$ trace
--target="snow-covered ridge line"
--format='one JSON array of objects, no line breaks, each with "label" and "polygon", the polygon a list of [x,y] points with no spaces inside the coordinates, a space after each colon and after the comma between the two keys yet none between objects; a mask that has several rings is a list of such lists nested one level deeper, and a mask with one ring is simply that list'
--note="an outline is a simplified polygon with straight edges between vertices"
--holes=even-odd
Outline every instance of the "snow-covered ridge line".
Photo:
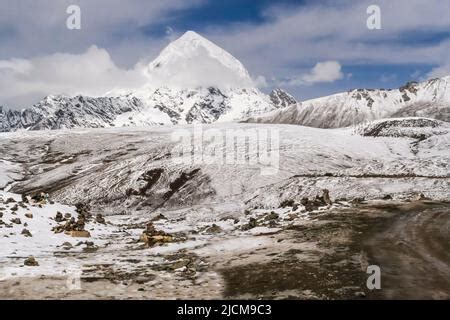
[{"label": "snow-covered ridge line", "polygon": [[56,95],[58,96],[49,96],[33,106],[20,111],[0,109],[0,132],[16,131],[21,129],[28,130],[67,129],[80,127],[93,128],[110,126],[114,126],[114,122],[117,116],[125,113],[134,112],[140,112],[145,107],[140,100],[134,97],[100,97],[96,98],[83,96],[67,97],[69,96]]},{"label": "snow-covered ridge line", "polygon": [[378,120],[358,125],[354,128],[354,132],[363,136],[376,137],[405,137],[414,138],[422,140],[434,135],[442,135],[447,134],[450,130],[450,124],[446,122],[441,121],[428,118],[414,117],[409,117],[405,118],[393,118]]},{"label": "snow-covered ridge line", "polygon": [[279,99],[276,105],[271,102],[270,98],[255,88],[221,90],[217,88],[178,89],[162,87],[151,91],[140,91],[125,96],[115,97],[92,97],[78,96],[74,97],[60,96],[49,96],[30,108],[19,111],[0,108],[0,132],[7,132],[21,130],[49,130],[83,128],[95,128],[133,126],[144,126],[201,123],[207,123],[233,121],[263,113],[282,106],[285,102]]},{"label": "snow-covered ridge line", "polygon": [[[448,193],[449,157],[450,129],[443,127],[405,127],[412,132],[417,131],[420,137],[405,135],[388,135],[382,132],[376,137],[356,134],[350,129],[327,130],[300,126],[255,124],[217,123],[206,126],[211,129],[224,130],[252,130],[257,129],[278,130],[280,139],[279,154],[280,167],[278,173],[268,176],[261,175],[262,164],[242,164],[222,165],[190,162],[184,163],[174,162],[173,148],[179,145],[171,139],[172,133],[179,127],[121,128],[43,132],[7,133],[7,139],[0,140],[0,150],[5,150],[5,157],[13,158],[12,154],[18,154],[20,158],[27,159],[27,166],[35,168],[36,173],[14,183],[11,190],[17,193],[31,194],[37,191],[49,192],[58,202],[74,204],[85,200],[106,210],[123,211],[146,208],[149,212],[163,208],[183,206],[190,207],[199,203],[227,203],[231,201],[238,203],[244,198],[251,198],[253,193],[260,193],[260,188],[294,177],[307,182],[307,185],[299,184],[291,186],[299,197],[328,187],[331,197],[380,197],[385,192],[404,194],[419,192],[436,199],[445,198]],[[41,157],[28,157],[37,140],[49,144],[49,151]],[[422,136],[422,132],[442,128],[442,133]],[[237,149],[253,157],[245,144]],[[420,179],[430,181],[426,187],[414,183]],[[13,143],[20,144],[20,150],[11,149]],[[340,189],[344,184],[348,186],[346,194]],[[372,181],[376,181],[379,186],[368,187]],[[401,124],[387,129],[389,134],[395,127],[401,128]],[[193,130],[192,126],[181,126],[185,130]],[[326,181],[336,183],[333,187],[327,186]],[[224,145],[216,153],[226,150]],[[183,186],[179,188],[170,187],[176,185]]]},{"label": "snow-covered ridge line", "polygon": [[32,130],[140,126],[234,121],[264,113],[286,106],[296,102],[293,97],[281,90],[275,90],[270,96],[263,93],[255,87],[245,67],[229,53],[191,30],[167,46],[156,59],[147,66],[144,71],[149,81],[143,87],[128,91],[119,89],[108,92],[106,97],[87,97],[83,96],[71,97],[57,95],[49,96],[33,106],[20,111],[7,111],[0,107],[0,132],[23,130]]},{"label": "snow-covered ridge line", "polygon": [[438,79],[434,79],[421,83],[411,82],[397,89],[357,89],[333,95],[306,101],[300,104],[294,105],[259,116],[247,119],[246,122],[295,124],[323,128],[334,128],[351,126],[363,122],[392,117],[428,117],[449,122],[450,118],[450,76]]}]

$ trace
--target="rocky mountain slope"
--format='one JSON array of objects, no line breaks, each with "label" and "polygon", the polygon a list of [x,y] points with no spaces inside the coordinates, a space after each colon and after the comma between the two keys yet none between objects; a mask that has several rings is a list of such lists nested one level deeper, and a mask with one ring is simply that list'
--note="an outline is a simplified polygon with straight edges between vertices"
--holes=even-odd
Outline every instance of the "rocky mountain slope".
[{"label": "rocky mountain slope", "polygon": [[[128,113],[137,113],[143,110],[144,106],[140,100],[134,97],[124,97],[114,98],[106,97],[96,98],[80,96],[75,97],[57,96],[49,96],[30,108],[20,111],[6,110],[0,109],[0,131],[15,131],[21,129],[34,130],[57,129],[67,129],[83,127],[88,128],[93,128],[109,126],[114,126],[114,123],[118,116]],[[156,124],[156,122],[150,122],[147,124]]]},{"label": "rocky mountain slope", "polygon": [[[4,133],[0,142],[0,150],[10,169],[18,156],[27,161],[21,165],[27,178],[23,180],[15,174],[16,183],[11,191],[19,193],[49,192],[59,202],[73,204],[82,201],[101,207],[106,211],[137,210],[147,207],[149,211],[164,207],[194,206],[205,201],[219,204],[244,202],[257,196],[259,205],[272,206],[294,195],[299,198],[312,195],[327,187],[333,197],[355,197],[378,198],[387,193],[412,194],[416,191],[441,199],[448,196],[448,185],[441,190],[439,185],[449,183],[444,179],[449,173],[449,135],[450,129],[446,123],[424,119],[404,119],[396,121],[387,120],[368,124],[357,129],[340,129],[328,130],[298,126],[246,124],[213,124],[205,127],[222,133],[233,132],[251,136],[255,130],[270,130],[279,133],[279,148],[275,145],[269,159],[256,157],[256,161],[221,165],[222,157],[227,154],[227,147],[222,141],[211,141],[203,146],[205,151],[213,150],[217,159],[210,163],[198,163],[189,158],[182,161],[177,160],[179,143],[172,139],[172,133],[177,133],[178,127],[125,128],[44,132]],[[247,143],[237,146],[236,155],[245,155],[245,159],[253,159],[258,150],[247,150]],[[292,190],[286,193],[275,185],[279,182],[289,183],[290,179],[305,181],[291,184]],[[427,179],[436,185],[429,188],[424,185],[414,185],[417,179]],[[192,147],[190,139],[182,141],[181,150],[188,150]],[[273,191],[273,197],[267,196],[270,192],[261,190],[265,185]],[[269,175],[263,174],[263,169],[273,168]],[[372,188],[360,188],[371,180]],[[396,179],[404,179],[403,184],[392,183]],[[183,130],[194,130],[183,125]]]},{"label": "rocky mountain slope", "polygon": [[[213,151],[217,161],[194,161],[195,147],[201,138],[191,126],[166,126],[14,132],[0,134],[0,189],[0,208],[0,298],[22,297],[158,298],[265,297],[336,298],[360,296],[365,287],[366,272],[360,266],[367,261],[365,244],[369,233],[380,234],[380,226],[390,226],[385,232],[396,236],[371,247],[379,254],[395,248],[403,254],[411,251],[410,243],[424,243],[409,254],[416,260],[408,260],[405,270],[417,264],[421,281],[430,282],[430,275],[439,270],[448,275],[448,259],[445,255],[448,236],[448,203],[436,203],[449,199],[450,130],[444,122],[421,118],[374,121],[351,129],[324,129],[287,125],[216,123],[202,127],[212,133],[231,133],[251,139],[255,132],[279,134],[279,144],[266,145],[267,141],[232,142],[235,149],[236,161],[224,163],[221,156],[233,153],[222,141],[208,140],[204,145],[204,156]],[[332,287],[322,288],[323,278],[331,279],[329,265],[333,268]],[[269,156],[262,156],[254,145],[270,147]],[[81,289],[68,291],[67,283],[77,279]],[[173,140],[173,134],[186,133],[193,139]],[[393,251],[382,260],[385,264],[398,256],[398,251]],[[447,295],[447,281],[434,290]],[[396,211],[401,225],[386,219]],[[186,150],[189,157],[178,159],[178,149]],[[275,168],[270,175],[260,174],[268,166]],[[395,231],[414,235],[407,238],[397,237]],[[253,279],[250,287],[242,286],[249,278]],[[321,261],[331,261],[324,270]],[[288,290],[284,287],[287,282],[294,284]],[[416,288],[405,292],[423,292]],[[397,207],[403,199],[403,210]],[[304,274],[310,277],[304,285]]]},{"label": "rocky mountain slope", "polygon": [[288,107],[292,105],[297,104],[297,100],[291,95],[285,91],[279,88],[276,88],[271,92],[270,97],[272,104],[278,108],[283,108]]},{"label": "rocky mountain slope", "polygon": [[392,90],[379,89],[379,90],[359,89],[307,101],[265,114],[247,119],[248,122],[296,124],[324,128],[331,128],[346,127],[366,121],[392,117],[427,117],[450,122],[450,77],[443,78],[430,80],[422,83],[411,82],[398,89]]}]

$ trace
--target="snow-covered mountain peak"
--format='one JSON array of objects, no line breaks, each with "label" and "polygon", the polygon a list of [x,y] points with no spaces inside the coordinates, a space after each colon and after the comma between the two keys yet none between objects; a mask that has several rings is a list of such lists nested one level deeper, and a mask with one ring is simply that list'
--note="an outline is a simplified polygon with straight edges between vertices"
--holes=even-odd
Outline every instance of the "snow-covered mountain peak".
[{"label": "snow-covered mountain peak", "polygon": [[345,127],[368,121],[392,117],[427,117],[450,122],[450,77],[430,79],[425,82],[409,82],[397,89],[355,89],[329,96],[313,99],[253,118],[247,120],[248,122],[281,123],[295,124],[325,128]]},{"label": "snow-covered mountain peak", "polygon": [[168,45],[153,62],[143,68],[144,74],[148,75],[148,82],[140,88],[132,89],[115,89],[98,98],[82,96],[72,97],[59,95],[46,97],[40,102],[21,111],[7,112],[0,110],[0,132],[24,129],[32,130],[86,127],[141,126],[169,124],[204,123],[233,121],[271,111],[281,106],[287,95],[279,95],[280,105],[273,104],[270,98],[255,87],[245,67],[233,56],[212,42],[192,31],[188,31],[182,36]]},{"label": "snow-covered mountain peak", "polygon": [[168,45],[160,54],[157,58],[148,65],[146,72],[149,78],[149,82],[152,87],[157,87],[166,86],[186,89],[187,88],[207,87],[230,88],[245,88],[253,86],[253,82],[249,74],[241,62],[226,51],[207,39],[192,31],[188,31],[179,38]]},{"label": "snow-covered mountain peak", "polygon": [[278,88],[275,88],[270,94],[270,98],[272,103],[278,108],[284,108],[297,103],[296,99],[291,95],[282,89]]}]

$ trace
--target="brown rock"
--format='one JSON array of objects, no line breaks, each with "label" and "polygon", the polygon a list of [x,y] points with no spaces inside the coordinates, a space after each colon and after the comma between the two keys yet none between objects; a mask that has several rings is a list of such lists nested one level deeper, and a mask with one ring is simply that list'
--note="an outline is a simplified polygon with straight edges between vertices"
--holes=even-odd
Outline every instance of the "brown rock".
[{"label": "brown rock", "polygon": [[27,266],[39,266],[39,264],[33,256],[28,257],[24,262],[24,265]]},{"label": "brown rock", "polygon": [[154,219],[153,217],[152,221],[167,220],[167,219],[163,214],[158,214]]},{"label": "brown rock", "polygon": [[106,224],[106,221],[102,215],[103,214],[97,214],[96,217],[96,222],[102,224]]},{"label": "brown rock", "polygon": [[26,229],[23,229],[21,233],[23,235],[26,237],[32,237],[32,235],[30,231]]},{"label": "brown rock", "polygon": [[65,242],[60,246],[64,248],[62,249],[68,250],[74,247],[73,246],[70,242]]},{"label": "brown rock", "polygon": [[241,228],[244,232],[245,231],[255,228],[257,225],[257,220],[254,218],[250,218],[248,224],[243,225]]},{"label": "brown rock", "polygon": [[324,188],[322,197],[324,202],[328,205],[332,205],[332,202],[329,195],[329,190]]},{"label": "brown rock", "polygon": [[20,218],[13,218],[15,219],[11,219],[11,222],[15,224],[21,224],[21,222]]},{"label": "brown rock", "polygon": [[144,243],[148,246],[152,246],[169,242],[173,242],[173,237],[169,234],[168,234],[163,231],[157,231],[154,226],[151,222],[147,224],[146,229],[142,234],[140,237],[139,241]]},{"label": "brown rock", "polygon": [[170,235],[149,235],[145,233],[143,233],[140,237],[140,242],[144,242],[147,246],[154,246],[158,244],[161,244],[171,242],[173,241],[173,237]]},{"label": "brown rock", "polygon": [[82,218],[79,218],[77,222],[76,221],[75,229],[79,231],[83,231],[85,227],[85,222],[84,218],[80,217]]},{"label": "brown rock", "polygon": [[67,231],[64,233],[72,237],[79,238],[87,238],[91,237],[90,232],[85,230],[81,231],[77,230],[73,230],[71,231]]},{"label": "brown rock", "polygon": [[29,203],[29,201],[26,195],[24,194],[21,195],[22,201],[24,203]]},{"label": "brown rock", "polygon": [[62,213],[58,211],[56,214],[55,219],[53,219],[57,222],[61,222],[63,221],[63,217]]},{"label": "brown rock", "polygon": [[7,199],[5,203],[7,204],[10,203],[14,203],[17,202],[13,199],[15,198],[10,198],[12,197],[8,198]]},{"label": "brown rock", "polygon": [[265,220],[268,221],[273,220],[277,220],[279,217],[280,216],[276,213],[272,211],[272,212],[265,217]]},{"label": "brown rock", "polygon": [[206,228],[205,231],[207,233],[213,234],[215,233],[219,233],[223,231],[221,227],[220,227],[215,224],[213,224],[213,225]]},{"label": "brown rock", "polygon": [[293,207],[295,205],[295,201],[292,199],[287,199],[289,200],[285,200],[279,205],[283,208],[288,207]]},{"label": "brown rock", "polygon": [[48,200],[49,199],[49,195],[45,193],[41,192],[37,194],[30,198],[41,205],[45,204]]},{"label": "brown rock", "polygon": [[25,216],[26,217],[30,219],[32,219],[33,218],[33,214],[31,213],[26,213]]}]

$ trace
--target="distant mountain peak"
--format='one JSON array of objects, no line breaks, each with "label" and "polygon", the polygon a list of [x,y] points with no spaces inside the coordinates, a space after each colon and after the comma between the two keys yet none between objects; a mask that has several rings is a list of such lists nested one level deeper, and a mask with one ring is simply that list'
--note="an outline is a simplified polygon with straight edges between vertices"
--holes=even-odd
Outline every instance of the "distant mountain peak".
[{"label": "distant mountain peak", "polygon": [[146,72],[149,78],[149,83],[154,87],[158,87],[165,86],[183,88],[212,87],[227,88],[244,88],[253,86],[253,82],[248,72],[240,61],[223,49],[204,37],[193,31],[188,31],[179,38],[168,45],[160,54],[157,58],[148,65]]},{"label": "distant mountain peak", "polygon": [[249,74],[242,63],[222,48],[195,32],[188,31],[161,51],[158,57],[144,68],[144,72],[148,77],[148,83],[134,90],[113,89],[102,98],[93,98],[82,96],[71,97],[67,96],[49,96],[33,106],[24,110],[7,113],[0,109],[0,131],[55,129],[62,129],[84,127],[139,126],[167,124],[207,123],[239,120],[243,118],[267,112],[277,108],[268,97],[255,87]]},{"label": "distant mountain peak", "polygon": [[296,99],[291,95],[282,89],[278,88],[275,88],[270,94],[270,99],[273,105],[277,108],[284,108],[298,103]]}]

